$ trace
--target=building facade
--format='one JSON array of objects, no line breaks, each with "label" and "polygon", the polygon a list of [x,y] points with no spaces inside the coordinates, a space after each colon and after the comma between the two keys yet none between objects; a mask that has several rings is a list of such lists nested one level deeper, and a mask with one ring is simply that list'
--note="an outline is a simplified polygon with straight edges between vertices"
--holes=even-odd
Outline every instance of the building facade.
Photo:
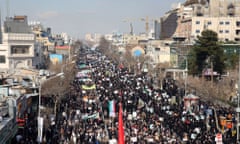
[{"label": "building facade", "polygon": [[19,68],[32,68],[33,59],[34,55],[34,51],[35,35],[32,33],[30,28],[27,23],[27,17],[25,16],[16,16],[12,18],[11,17],[6,19],[3,26],[2,35],[2,43],[0,46],[0,65],[1,69],[11,69],[13,70]]},{"label": "building facade", "polygon": [[147,47],[147,51],[146,49],[147,56],[151,57],[152,63],[154,65],[156,65],[160,63],[169,63],[170,65],[170,47],[169,43],[171,43],[170,41],[162,40],[151,40],[153,41],[149,41]]},{"label": "building facade", "polygon": [[240,1],[236,0],[201,0],[197,1],[193,0],[188,0],[178,8],[178,24],[177,29],[174,35],[176,37],[183,37],[192,42],[194,42],[194,40],[197,36],[201,34],[202,31],[207,29],[215,31],[218,35],[220,41],[239,41],[239,31],[240,19],[239,21],[240,15]]},{"label": "building facade", "polygon": [[198,35],[200,35],[202,31],[207,29],[215,31],[217,34],[218,32],[218,37],[220,41],[233,41],[240,42],[240,17],[192,17],[192,24],[191,37],[192,35],[195,39],[197,36]]}]

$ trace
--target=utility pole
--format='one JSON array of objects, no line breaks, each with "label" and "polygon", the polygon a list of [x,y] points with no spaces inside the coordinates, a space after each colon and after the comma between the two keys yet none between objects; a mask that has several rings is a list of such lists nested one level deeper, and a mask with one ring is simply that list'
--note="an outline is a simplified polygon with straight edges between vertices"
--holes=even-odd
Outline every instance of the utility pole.
[{"label": "utility pole", "polygon": [[185,73],[185,95],[186,97],[187,86],[188,80],[187,82],[188,74],[188,62],[187,57],[186,55],[186,60]]},{"label": "utility pole", "polygon": [[70,38],[68,45],[69,45],[68,48],[69,52],[68,50],[69,56],[69,62],[71,62],[71,40]]},{"label": "utility pole", "polygon": [[213,57],[212,55],[210,59],[211,63],[211,86],[213,86]]},{"label": "utility pole", "polygon": [[236,143],[240,142],[239,141],[239,115],[240,111],[239,102],[240,86],[240,52],[239,55],[239,70],[238,83],[238,87],[237,102],[237,106],[236,110],[237,114],[237,138]]}]

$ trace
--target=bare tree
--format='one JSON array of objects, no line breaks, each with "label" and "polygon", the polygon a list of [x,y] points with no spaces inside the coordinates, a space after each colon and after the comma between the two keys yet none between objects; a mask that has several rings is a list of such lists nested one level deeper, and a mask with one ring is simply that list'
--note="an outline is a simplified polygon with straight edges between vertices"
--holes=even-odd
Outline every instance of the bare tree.
[{"label": "bare tree", "polygon": [[108,42],[104,37],[101,37],[99,44],[99,47],[98,47],[101,52],[107,55],[109,51],[110,44],[109,40]]},{"label": "bare tree", "polygon": [[135,67],[137,63],[137,61],[132,55],[130,50],[128,48],[123,56],[123,60],[124,66],[125,64],[128,68],[130,72],[133,72]]},{"label": "bare tree", "polygon": [[[212,82],[198,77],[188,76],[187,81],[187,92],[190,92],[195,91],[197,95],[201,97],[203,100],[210,101],[214,103],[218,103],[221,102],[227,104],[233,95],[236,94],[235,83],[233,80],[238,78],[236,72],[238,71],[232,71],[231,74],[231,76],[227,77],[225,77],[221,80],[219,80],[215,81],[212,85]],[[180,79],[179,81],[181,85],[185,85],[184,84],[185,79]]]},{"label": "bare tree", "polygon": [[158,63],[154,70],[156,73],[157,79],[161,88],[162,88],[162,82],[165,76],[165,70],[170,67],[170,63],[166,62],[164,63]]},{"label": "bare tree", "polygon": [[[70,92],[70,84],[74,79],[76,72],[75,65],[73,64],[69,64],[66,69],[63,69],[64,75],[64,77],[57,77],[48,81],[43,82],[42,85],[41,93],[43,97],[45,97],[52,98],[52,99],[54,102],[54,113],[56,112],[56,108],[58,103],[64,96],[66,94]],[[59,65],[51,65],[50,69],[53,71],[55,71],[57,73],[61,72],[62,68],[62,65],[58,64]]]}]

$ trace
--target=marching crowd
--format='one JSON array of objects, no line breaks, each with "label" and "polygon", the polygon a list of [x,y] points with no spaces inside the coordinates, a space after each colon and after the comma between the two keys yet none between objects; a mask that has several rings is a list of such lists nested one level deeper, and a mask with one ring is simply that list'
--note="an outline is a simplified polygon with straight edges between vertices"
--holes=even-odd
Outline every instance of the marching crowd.
[{"label": "marching crowd", "polygon": [[[178,87],[173,79],[165,78],[162,83],[162,89],[155,86],[153,78],[144,72],[136,74],[130,73],[127,68],[119,66],[112,61],[98,57],[98,62],[91,66],[91,73],[86,74],[92,79],[83,82],[76,78],[70,85],[70,91],[61,102],[57,110],[57,117],[49,122],[51,122],[44,132],[44,141],[48,144],[100,144],[109,143],[113,144],[117,143],[118,137],[118,116],[119,104],[122,104],[123,113],[124,135],[126,144],[153,144],[157,143],[162,144],[212,144],[216,143],[216,134],[222,132],[218,125],[217,116],[231,114],[232,123],[236,123],[233,110],[224,108],[201,100],[195,105],[187,108],[183,101],[184,95],[183,90]],[[224,128],[225,131],[222,136],[223,143],[232,144],[236,144],[236,133],[234,133],[234,127],[230,128]]]},{"label": "marching crowd", "polygon": [[[129,72],[127,68],[120,67],[116,64],[107,60],[99,58],[99,62],[92,66],[92,71],[89,75],[93,81],[86,82],[88,86],[95,85],[95,89],[83,89],[83,83],[76,79],[72,84],[71,92],[63,102],[59,110],[61,115],[56,124],[58,127],[60,135],[60,139],[62,143],[91,143],[117,143],[118,135],[118,112],[120,102],[123,108],[123,116],[125,143],[164,143],[168,144],[195,143],[207,143],[212,144],[216,142],[215,139],[216,134],[220,132],[217,126],[216,116],[224,112],[233,114],[232,110],[213,105],[209,102],[200,101],[195,108],[186,109],[183,99],[184,95],[175,83],[174,79],[164,79],[162,89],[156,88],[153,82],[153,78],[146,73],[134,74]],[[229,132],[233,130],[229,130],[223,134],[223,143],[236,143],[236,135]]]}]

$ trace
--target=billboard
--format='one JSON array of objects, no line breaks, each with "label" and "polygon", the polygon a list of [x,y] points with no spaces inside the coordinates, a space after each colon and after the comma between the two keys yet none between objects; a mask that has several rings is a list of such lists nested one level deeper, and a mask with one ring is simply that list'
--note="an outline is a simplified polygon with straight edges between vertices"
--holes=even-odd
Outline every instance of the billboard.
[{"label": "billboard", "polygon": [[49,57],[50,55],[50,60],[52,64],[61,64],[63,60],[63,55],[61,54],[50,54]]}]

